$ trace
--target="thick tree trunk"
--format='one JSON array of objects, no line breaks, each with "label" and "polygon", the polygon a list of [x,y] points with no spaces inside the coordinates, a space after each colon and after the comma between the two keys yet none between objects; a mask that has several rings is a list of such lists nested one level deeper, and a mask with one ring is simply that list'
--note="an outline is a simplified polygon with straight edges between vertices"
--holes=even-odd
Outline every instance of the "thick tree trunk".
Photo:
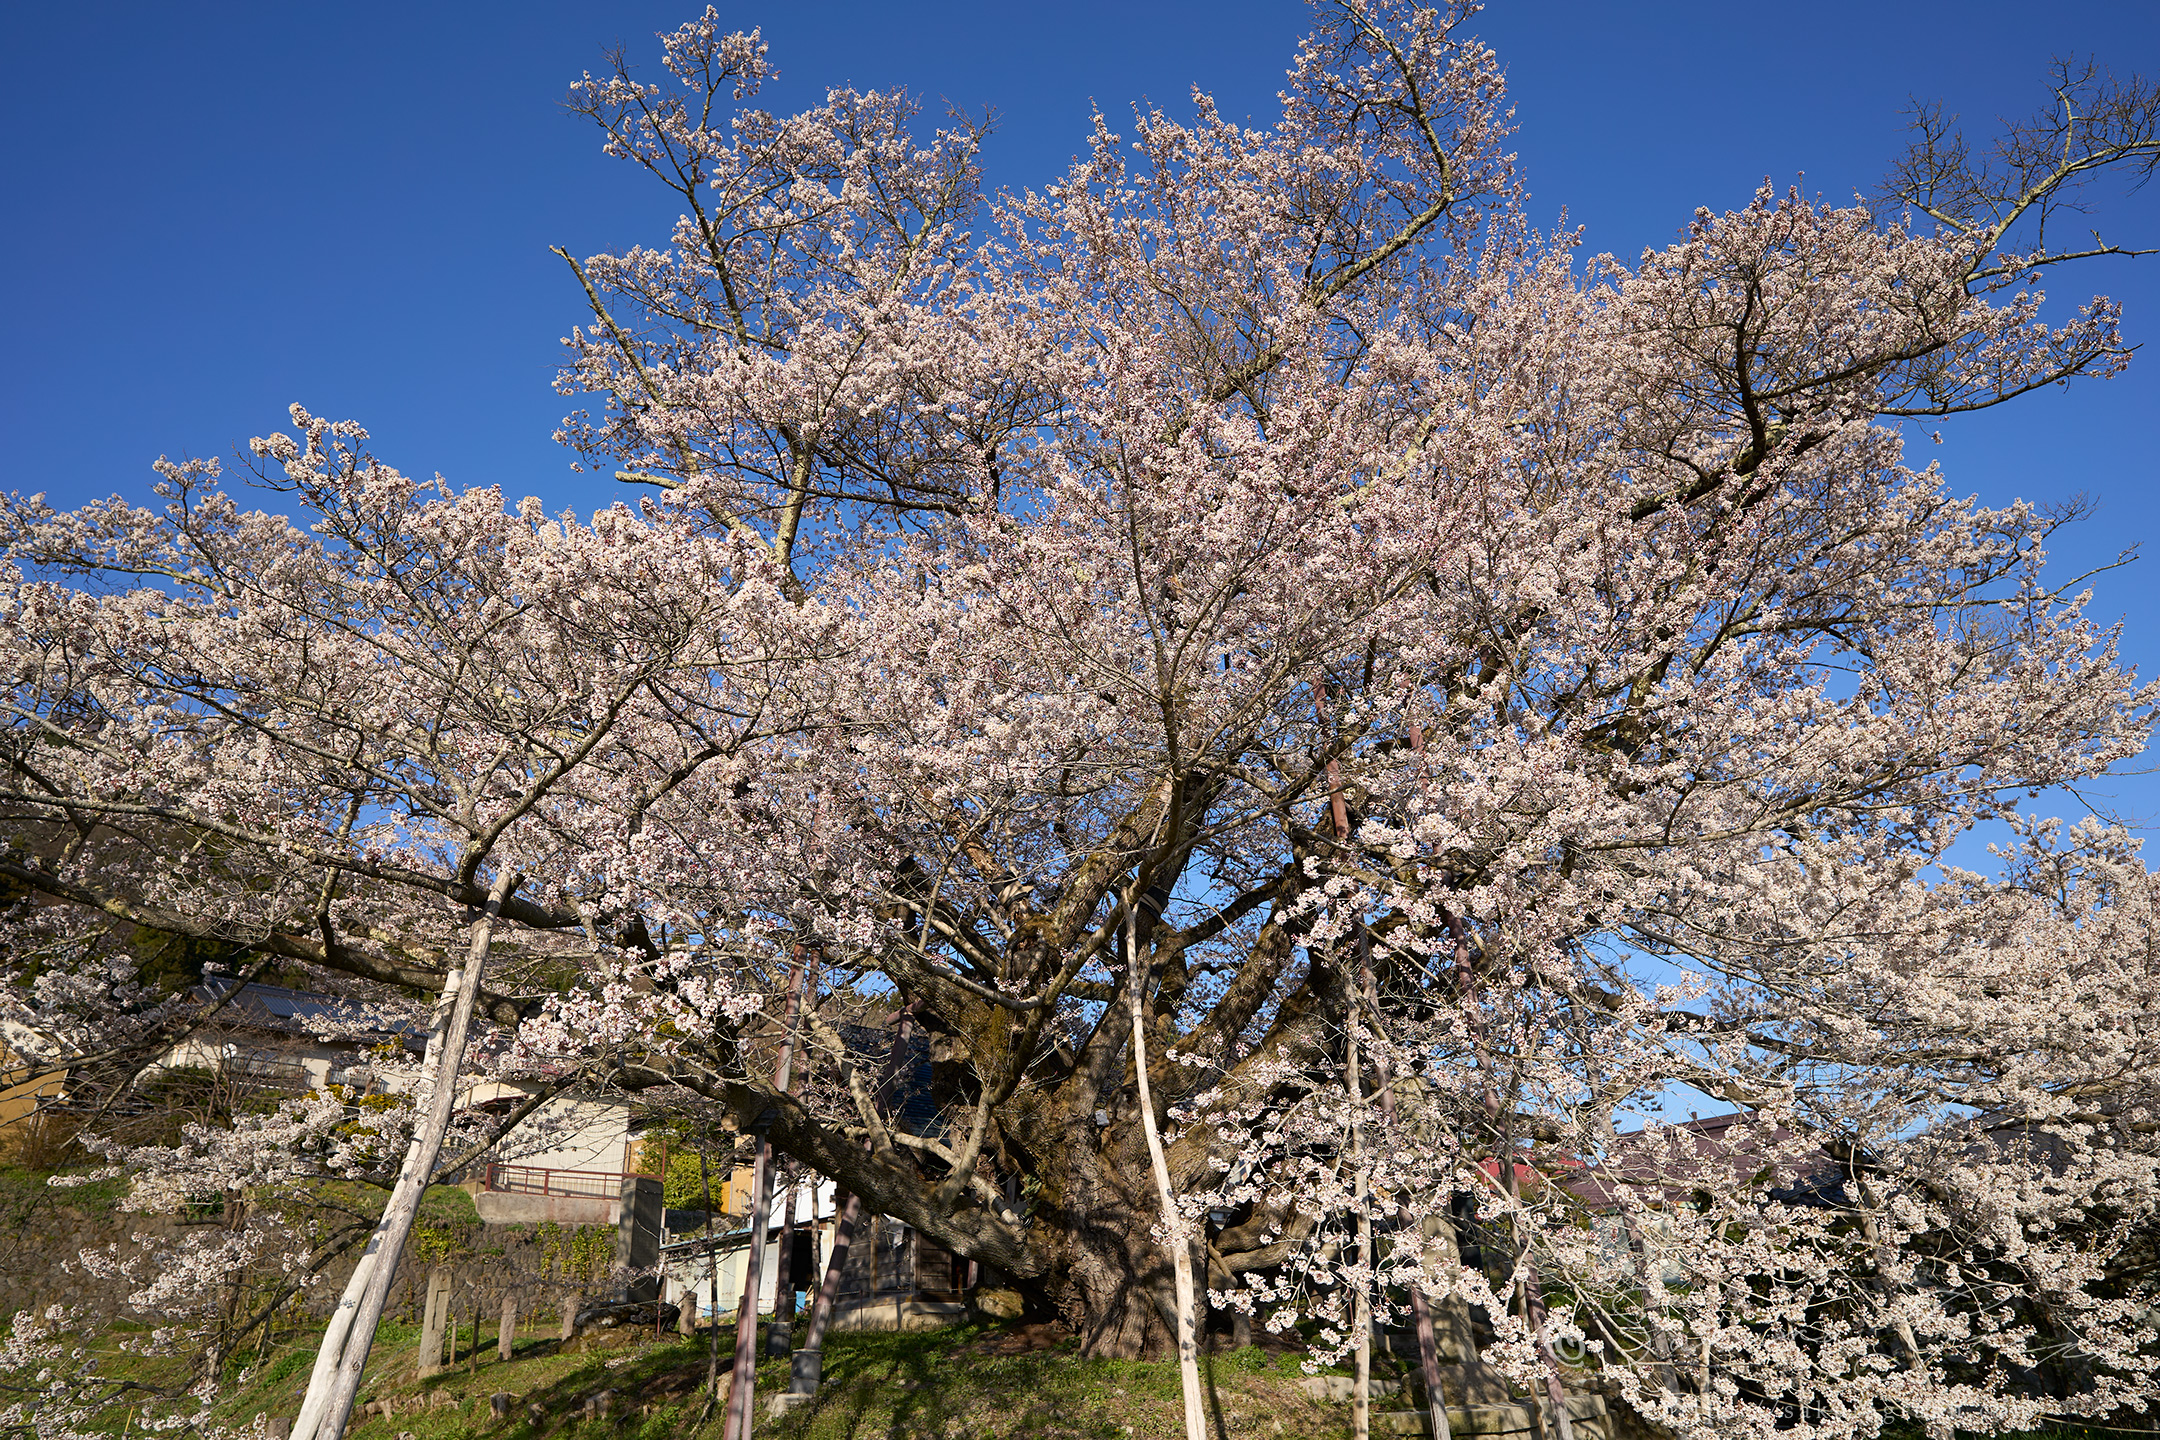
[{"label": "thick tree trunk", "polygon": [[[1036,1212],[1039,1242],[1055,1252],[1043,1279],[1027,1286],[1078,1335],[1082,1354],[1092,1358],[1165,1358],[1175,1352],[1173,1281],[1167,1256],[1150,1234],[1161,1212],[1146,1150],[1136,1143],[1097,1151],[1098,1135],[1078,1133],[1045,1185]],[[1140,1137],[1127,1131],[1121,1138],[1136,1142]]]},{"label": "thick tree trunk", "polygon": [[[1061,1094],[1022,1095],[1000,1120],[1009,1142],[1022,1149],[1025,1173],[1035,1180],[1026,1245],[1037,1262],[1032,1278],[1010,1276],[1008,1281],[1028,1297],[1031,1310],[1055,1315],[1077,1334],[1082,1354],[1094,1358],[1173,1358],[1177,1352],[1176,1278],[1171,1260],[1153,1234],[1163,1218],[1163,1203],[1132,1091],[1101,1095],[1077,1085]],[[1190,1183],[1177,1150],[1165,1146],[1178,1193]],[[1196,1329],[1204,1316],[1198,1273],[1194,1274]],[[1151,1087],[1163,1081],[1162,1069],[1151,1071]]]},{"label": "thick tree trunk", "polygon": [[[1423,1287],[1415,1284],[1408,1286],[1421,1374],[1426,1390],[1428,1423],[1432,1440],[1453,1440],[1440,1380],[1440,1363],[1431,1307]],[[1360,949],[1360,990],[1368,1014],[1377,1027],[1380,1023],[1380,1010],[1368,939]],[[1392,1143],[1396,1142],[1391,1068],[1383,1051],[1377,1066],[1382,1123]],[[1403,1237],[1419,1235],[1417,1218],[1406,1204],[1398,1204],[1397,1215]],[[1464,1364],[1473,1358],[1466,1354]]]},{"label": "thick tree trunk", "polygon": [[1059,1308],[1079,1334],[1082,1354],[1092,1358],[1162,1358],[1175,1351],[1174,1315],[1166,1297],[1171,1281],[1167,1259],[1148,1235],[1155,1216],[1132,1205],[1131,1198],[1106,1187],[1097,1193],[1108,1203],[1091,1206],[1071,1239]]}]

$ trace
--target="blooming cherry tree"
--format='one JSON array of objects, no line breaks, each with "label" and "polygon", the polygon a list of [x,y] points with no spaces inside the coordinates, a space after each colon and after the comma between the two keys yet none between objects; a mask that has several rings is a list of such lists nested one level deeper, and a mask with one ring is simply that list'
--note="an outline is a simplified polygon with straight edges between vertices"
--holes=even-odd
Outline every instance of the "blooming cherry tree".
[{"label": "blooming cherry tree", "polygon": [[[434,993],[493,903],[476,1013],[487,1065],[646,1093],[738,1124],[1069,1319],[1091,1353],[1142,1353],[1189,1333],[1188,1285],[1354,1349],[1365,1320],[1416,1304],[1550,1404],[1592,1385],[1681,1434],[1872,1434],[1889,1414],[1982,1431],[2127,1404],[2150,1390],[2152,1281],[2122,1258],[2151,1239],[2156,1193],[2151,877],[2122,833],[2040,820],[2023,801],[2139,756],[2153,705],[2079,587],[2044,566],[2055,511],[1979,505],[1906,457],[1907,425],[2120,370],[2129,353],[2107,300],[2055,317],[2041,281],[2116,247],[2053,240],[2078,184],[2155,164],[2152,92],[2096,72],[2059,77],[2074,97],[1982,155],[1930,117],[1885,198],[1839,207],[1768,189],[1629,264],[1535,231],[1521,212],[1500,66],[1458,13],[1350,2],[1322,10],[1268,130],[1144,109],[1041,190],[982,197],[973,122],[923,133],[903,95],[841,91],[793,118],[754,109],[767,54],[708,14],[665,38],[665,72],[586,76],[571,103],[685,207],[665,246],[568,260],[592,317],[569,341],[567,441],[646,497],[584,520],[409,481],[366,456],[360,431],[306,415],[255,451],[302,521],[243,511],[201,466],[167,467],[162,508],[8,506],[9,878],[46,902],[20,921],[52,957],[26,1016],[130,976],[114,947],[137,932],[211,937],[357,984]],[[905,1127],[838,1020],[895,1000],[932,1032],[937,1123]],[[774,1083],[783,980],[798,951],[816,957],[804,1085]],[[1685,1087],[1746,1114],[1713,1148],[1629,1116]],[[144,1056],[178,1019],[144,996],[110,1035],[79,1018],[59,1050]],[[1999,874],[1955,863],[1980,829],[2001,837]]]}]

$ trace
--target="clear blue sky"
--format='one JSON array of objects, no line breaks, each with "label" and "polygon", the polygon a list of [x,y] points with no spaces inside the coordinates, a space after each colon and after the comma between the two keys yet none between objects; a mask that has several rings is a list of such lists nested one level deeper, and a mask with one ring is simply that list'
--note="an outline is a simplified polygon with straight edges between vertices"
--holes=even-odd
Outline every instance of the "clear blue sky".
[{"label": "clear blue sky", "polygon": [[[581,253],[662,239],[672,212],[557,108],[567,83],[618,38],[651,63],[655,34],[694,15],[690,2],[372,4],[12,4],[3,18],[6,225],[0,227],[9,342],[0,354],[0,488],[47,492],[57,503],[146,490],[157,454],[219,454],[282,423],[287,402],[363,422],[399,467],[586,508],[612,498],[548,439],[566,405],[549,390],[559,338],[581,319],[577,290],[549,245]],[[1765,176],[1835,200],[1872,185],[1904,143],[1900,110],[1912,95],[1941,99],[1976,123],[2033,106],[2050,55],[2093,52],[2120,70],[2160,71],[2160,2],[2095,0],[2044,7],[1987,0],[1821,0],[1778,4],[1514,0],[1477,22],[1509,69],[1535,217],[1584,223],[1590,248],[1629,255],[1672,238],[1698,205],[1737,207]],[[1034,5],[845,3],[725,5],[730,24],[762,27],[782,72],[771,106],[807,105],[830,83],[902,87],[1001,116],[988,158],[993,185],[1042,184],[1077,149],[1093,98],[1116,119],[1140,96],[1181,109],[1193,83],[1213,91],[1226,113],[1266,121],[1306,9],[1276,0]],[[2160,419],[2160,345],[2125,376],[1957,422],[1936,450],[1956,486],[1991,499],[2097,494],[2101,517],[2056,547],[2066,566],[2160,537],[2152,429]],[[2101,613],[2128,619],[2127,651],[2148,676],[2160,665],[2160,553],[2101,582]],[[2133,340],[2160,338],[2160,256],[2063,276],[2057,294],[2107,292],[2125,301]],[[2109,238],[2160,245],[2160,185],[2102,210]],[[2160,783],[2125,784],[2120,798],[2142,816],[2160,817]]]}]

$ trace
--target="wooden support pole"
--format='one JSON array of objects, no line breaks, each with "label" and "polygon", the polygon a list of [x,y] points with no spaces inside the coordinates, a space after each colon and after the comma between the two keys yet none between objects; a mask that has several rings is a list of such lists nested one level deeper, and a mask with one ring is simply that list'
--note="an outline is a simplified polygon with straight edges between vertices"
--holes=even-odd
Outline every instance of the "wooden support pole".
[{"label": "wooden support pole", "polygon": [[767,1335],[766,1354],[772,1358],[787,1358],[792,1350],[795,1279],[791,1265],[796,1223],[797,1185],[784,1182],[781,1189],[784,1213],[777,1253],[773,1286],[773,1319]]},{"label": "wooden support pole", "polygon": [[809,1326],[802,1345],[793,1355],[789,1390],[793,1394],[816,1394],[820,1386],[822,1370],[822,1344],[832,1316],[861,1209],[859,1197],[847,1192],[836,1192],[838,1211],[834,1223],[832,1240],[822,1283],[812,1306]]},{"label": "wooden support pole", "polygon": [[[723,1434],[724,1440],[751,1440],[754,1426],[753,1411],[760,1273],[769,1227],[769,1176],[772,1160],[771,1146],[760,1126],[754,1163],[745,1284],[738,1312],[734,1367]],[[773,1083],[775,1089],[785,1095],[790,1088],[795,1030],[808,977],[808,963],[797,945]]]},{"label": "wooden support pole", "polygon": [[482,911],[474,921],[463,967],[447,971],[422,1065],[427,1108],[412,1136],[394,1188],[317,1349],[316,1362],[293,1429],[293,1440],[340,1440],[346,1430],[375,1334],[425,1189],[432,1180],[456,1098],[458,1076],[496,922],[520,876],[507,868],[498,874]]}]

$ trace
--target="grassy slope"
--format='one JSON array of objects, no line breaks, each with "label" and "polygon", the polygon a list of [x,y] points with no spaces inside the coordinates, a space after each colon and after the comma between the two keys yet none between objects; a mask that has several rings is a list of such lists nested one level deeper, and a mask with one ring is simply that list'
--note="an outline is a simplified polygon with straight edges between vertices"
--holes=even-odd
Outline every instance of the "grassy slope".
[{"label": "grassy slope", "polygon": [[[1070,1339],[1041,1348],[1042,1333],[1002,1326],[968,1325],[929,1333],[835,1335],[828,1340],[825,1385],[814,1407],[780,1419],[766,1418],[762,1398],[786,1388],[787,1364],[772,1360],[759,1366],[757,1434],[770,1440],[1111,1440],[1182,1436],[1180,1384],[1172,1362],[1082,1360]],[[564,1355],[553,1338],[520,1336],[510,1362],[497,1361],[490,1334],[479,1363],[419,1381],[411,1373],[416,1331],[386,1324],[361,1399],[413,1398],[441,1391],[462,1401],[461,1407],[368,1418],[351,1432],[352,1440],[475,1440],[718,1440],[720,1416],[696,1424],[704,1408],[705,1339],[638,1343]],[[1349,1406],[1314,1401],[1296,1385],[1303,1372],[1296,1357],[1249,1348],[1203,1357],[1211,1433],[1220,1439],[1336,1440],[1350,1435]],[[264,1366],[261,1377],[222,1406],[231,1418],[294,1413],[312,1353],[297,1345]],[[509,1422],[494,1424],[486,1397],[501,1390],[517,1397]],[[583,1402],[604,1389],[616,1392],[609,1417],[585,1419]],[[2107,1432],[2061,1430],[2028,1440],[2116,1440]],[[732,1330],[720,1331],[723,1365],[732,1349]]]},{"label": "grassy slope", "polygon": [[[917,1437],[1041,1437],[1045,1440],[1119,1440],[1126,1436],[1178,1436],[1182,1402],[1174,1363],[1081,1360],[1070,1341],[1045,1349],[1022,1349],[1008,1329],[969,1325],[931,1333],[834,1335],[828,1342],[825,1384],[814,1408],[774,1421],[759,1413],[758,1434],[778,1440],[913,1440]],[[695,1427],[704,1403],[705,1339],[561,1354],[554,1339],[521,1335],[510,1362],[497,1361],[491,1343],[473,1372],[464,1365],[422,1381],[412,1378],[413,1334],[405,1327],[385,1326],[362,1401],[448,1392],[463,1407],[369,1418],[352,1431],[353,1440],[393,1440],[402,1431],[420,1440],[458,1440],[484,1432],[496,1440],[642,1440],[720,1433],[717,1416]],[[1206,1358],[1213,1415],[1223,1435],[1347,1437],[1348,1407],[1317,1403],[1297,1388],[1298,1362],[1249,1349]],[[260,1412],[293,1414],[311,1355],[296,1346],[265,1364],[259,1380],[232,1396],[224,1408],[235,1420]],[[787,1363],[771,1360],[759,1366],[757,1394],[767,1396],[786,1387]],[[499,1390],[518,1397],[509,1424],[493,1425],[486,1398]],[[609,1418],[583,1419],[584,1399],[604,1389],[617,1392]],[[537,1402],[545,1418],[529,1419],[526,1407]],[[733,1332],[722,1329],[723,1364]]]},{"label": "grassy slope", "polygon": [[[1042,1348],[1042,1335],[1007,1327],[974,1325],[916,1334],[835,1335],[828,1340],[826,1384],[814,1408],[775,1421],[764,1416],[762,1399],[786,1387],[785,1361],[760,1365],[758,1434],[775,1440],[912,1440],[1017,1437],[1069,1440],[1181,1435],[1181,1397],[1174,1363],[1081,1360],[1070,1339]],[[521,1333],[509,1363],[496,1360],[493,1324],[484,1324],[479,1363],[419,1381],[412,1374],[418,1328],[383,1322],[360,1399],[407,1398],[447,1391],[462,1407],[368,1418],[351,1431],[351,1440],[476,1440],[719,1440],[719,1416],[696,1425],[703,1408],[705,1339],[562,1354],[552,1331]],[[1296,1357],[1246,1348],[1203,1358],[1211,1432],[1221,1440],[1242,1436],[1332,1439],[1350,1434],[1348,1406],[1315,1402],[1295,1384],[1303,1373]],[[229,1384],[217,1418],[243,1422],[255,1414],[294,1415],[314,1356],[314,1336],[304,1334],[273,1347],[245,1384]],[[19,1263],[6,1241],[19,1240],[32,1209],[57,1203],[93,1216],[112,1212],[123,1190],[118,1180],[54,1192],[40,1174],[0,1165],[0,1263]],[[181,1377],[178,1362],[121,1354],[113,1342],[140,1336],[147,1326],[121,1321],[93,1343],[106,1376],[168,1387]],[[450,1231],[478,1223],[470,1197],[453,1187],[433,1187],[424,1198],[421,1222]],[[2126,1431],[2053,1429],[2022,1440],[2115,1440]],[[583,1400],[604,1389],[617,1392],[610,1417],[584,1419]],[[494,1425],[486,1398],[497,1390],[518,1397],[508,1424]],[[115,1437],[130,1428],[134,1406],[123,1402],[100,1418]],[[1892,1430],[1885,1440],[1917,1440],[1918,1431]],[[1403,1401],[1376,1399],[1376,1409],[1401,1408]],[[731,1351],[732,1329],[721,1330],[720,1345]],[[465,1325],[461,1358],[474,1338]],[[527,1417],[532,1403],[541,1406],[542,1420]]]}]

